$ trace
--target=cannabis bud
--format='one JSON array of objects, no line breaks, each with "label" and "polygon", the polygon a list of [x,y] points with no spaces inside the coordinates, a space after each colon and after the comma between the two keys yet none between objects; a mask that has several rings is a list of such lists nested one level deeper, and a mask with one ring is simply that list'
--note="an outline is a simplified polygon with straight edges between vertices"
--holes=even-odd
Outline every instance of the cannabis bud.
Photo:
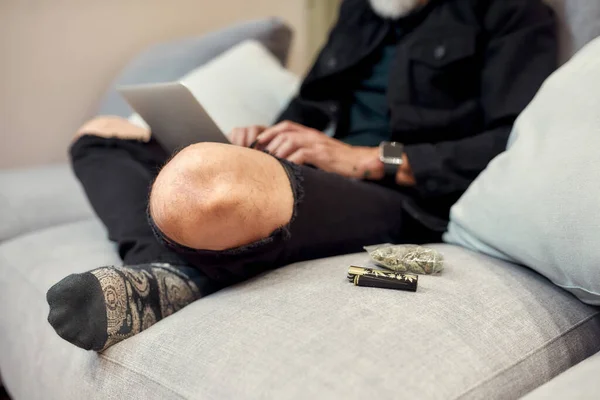
[{"label": "cannabis bud", "polygon": [[437,251],[433,249],[416,245],[383,245],[376,247],[365,247],[374,262],[378,265],[400,273],[427,274],[434,274],[443,271],[443,256]]}]

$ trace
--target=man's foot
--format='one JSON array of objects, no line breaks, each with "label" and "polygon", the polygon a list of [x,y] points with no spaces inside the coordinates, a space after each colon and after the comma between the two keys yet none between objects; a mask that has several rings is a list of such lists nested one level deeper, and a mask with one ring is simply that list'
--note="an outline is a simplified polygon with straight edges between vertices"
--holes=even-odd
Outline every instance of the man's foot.
[{"label": "man's foot", "polygon": [[86,350],[102,351],[113,345],[142,331],[201,297],[213,291],[206,277],[193,268],[172,266],[168,264],[154,263],[134,266],[114,267],[103,267],[84,273],[70,275],[51,287],[47,294],[47,300],[50,306],[48,321],[62,338]]},{"label": "man's foot", "polygon": [[123,118],[115,116],[98,116],[82,125],[76,134],[75,139],[76,139],[84,135],[92,135],[107,138],[116,138],[126,140],[135,140],[143,142],[149,142],[151,137],[150,129],[144,128]]}]

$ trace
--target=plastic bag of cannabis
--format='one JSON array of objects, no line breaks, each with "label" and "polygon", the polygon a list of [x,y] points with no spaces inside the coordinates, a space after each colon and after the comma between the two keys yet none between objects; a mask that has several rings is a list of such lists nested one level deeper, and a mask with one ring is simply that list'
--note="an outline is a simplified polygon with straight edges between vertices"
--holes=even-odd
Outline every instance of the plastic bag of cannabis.
[{"label": "plastic bag of cannabis", "polygon": [[425,274],[433,274],[441,272],[444,266],[443,256],[437,251],[433,249],[416,245],[387,245],[377,246],[368,246],[364,248],[370,255],[372,259],[376,264],[394,271],[402,273]]}]

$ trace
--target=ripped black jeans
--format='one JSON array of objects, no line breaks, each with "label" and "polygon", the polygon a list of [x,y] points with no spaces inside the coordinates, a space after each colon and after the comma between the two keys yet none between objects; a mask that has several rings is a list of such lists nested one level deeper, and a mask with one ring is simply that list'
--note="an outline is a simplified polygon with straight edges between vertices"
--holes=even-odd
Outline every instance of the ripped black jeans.
[{"label": "ripped black jeans", "polygon": [[79,138],[71,147],[70,151],[74,172],[82,184],[93,208],[108,230],[109,239],[117,243],[120,256],[127,265],[155,262],[166,262],[176,265],[189,265],[198,269],[219,285],[227,285],[247,279],[264,271],[299,261],[362,251],[363,246],[385,242],[398,243],[421,243],[439,241],[441,233],[430,231],[404,211],[403,204],[407,194],[396,189],[375,183],[349,179],[308,167],[294,165],[282,160],[282,164],[288,174],[295,196],[294,216],[291,222],[268,237],[250,245],[224,251],[198,251],[167,241],[147,215],[147,205],[150,186],[169,156],[154,140],[147,143],[118,139],[110,139],[87,135]]}]

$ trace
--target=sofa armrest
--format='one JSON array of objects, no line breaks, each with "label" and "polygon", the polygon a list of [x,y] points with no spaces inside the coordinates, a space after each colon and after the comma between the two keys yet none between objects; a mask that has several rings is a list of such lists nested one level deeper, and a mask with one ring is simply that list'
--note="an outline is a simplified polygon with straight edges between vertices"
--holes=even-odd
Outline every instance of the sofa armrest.
[{"label": "sofa armrest", "polygon": [[61,224],[93,217],[92,209],[86,199],[83,191],[68,165],[56,165],[24,169],[0,170],[0,243],[26,233]]}]

